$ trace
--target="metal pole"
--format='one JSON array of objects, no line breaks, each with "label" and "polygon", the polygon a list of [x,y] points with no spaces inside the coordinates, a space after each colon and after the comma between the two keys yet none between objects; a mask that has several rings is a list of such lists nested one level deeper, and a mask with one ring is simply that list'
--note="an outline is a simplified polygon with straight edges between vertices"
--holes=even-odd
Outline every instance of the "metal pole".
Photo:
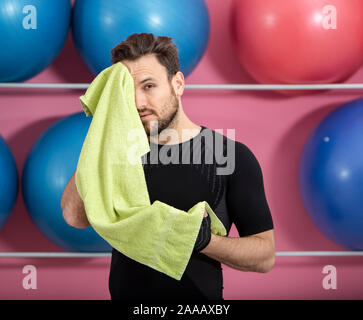
[{"label": "metal pole", "polygon": [[335,256],[363,256],[363,251],[290,251],[292,252],[286,251],[282,251],[284,252],[276,252],[276,256],[287,257],[302,257],[307,256],[314,257]]},{"label": "metal pole", "polygon": [[[0,258],[100,258],[111,257],[111,253],[105,252],[46,252],[0,252]],[[276,252],[276,257],[327,257],[358,256],[363,256],[363,251],[282,251],[280,252]]]},{"label": "metal pole", "polygon": [[[348,83],[346,84],[302,84],[298,85],[292,84],[283,85],[279,84],[188,84],[184,87],[187,89],[202,90],[317,90],[348,89],[363,89],[363,84],[359,83]],[[75,89],[77,90],[82,89],[87,89],[89,85],[88,83],[0,83],[0,88],[14,88],[37,89]]]},{"label": "metal pole", "polygon": [[0,252],[0,258],[89,258],[110,257],[112,253],[102,252],[99,253],[91,252],[38,252]]}]

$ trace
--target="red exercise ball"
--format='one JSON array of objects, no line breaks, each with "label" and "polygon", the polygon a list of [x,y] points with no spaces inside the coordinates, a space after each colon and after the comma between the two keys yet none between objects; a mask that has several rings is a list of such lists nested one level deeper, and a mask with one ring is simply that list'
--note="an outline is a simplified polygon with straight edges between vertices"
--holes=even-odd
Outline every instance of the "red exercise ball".
[{"label": "red exercise ball", "polygon": [[[363,61],[363,0],[235,0],[233,4],[232,19],[232,30],[233,42],[239,59],[242,65],[249,74],[260,83],[281,84],[310,84],[343,82],[359,69]],[[301,94],[306,93],[300,90]]]}]

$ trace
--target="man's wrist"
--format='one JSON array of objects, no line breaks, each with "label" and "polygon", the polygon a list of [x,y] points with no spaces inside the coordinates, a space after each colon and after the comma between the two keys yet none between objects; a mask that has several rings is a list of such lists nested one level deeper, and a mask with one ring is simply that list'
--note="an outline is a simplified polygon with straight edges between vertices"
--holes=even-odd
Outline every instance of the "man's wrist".
[{"label": "man's wrist", "polygon": [[211,237],[209,242],[207,246],[203,249],[200,251],[198,252],[202,253],[206,253],[210,252],[210,251],[213,246],[213,245],[217,239],[216,240],[217,236],[215,234],[211,233]]}]

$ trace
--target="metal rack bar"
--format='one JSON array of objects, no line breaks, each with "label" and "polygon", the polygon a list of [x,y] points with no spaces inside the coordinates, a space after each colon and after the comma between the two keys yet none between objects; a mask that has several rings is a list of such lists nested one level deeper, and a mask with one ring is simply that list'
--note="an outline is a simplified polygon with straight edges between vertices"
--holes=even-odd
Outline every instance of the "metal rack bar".
[{"label": "metal rack bar", "polygon": [[[0,252],[0,258],[98,258],[111,257],[111,253],[105,252],[46,252]],[[280,252],[276,252],[276,257],[324,257],[353,256],[363,256],[363,251],[282,251]]]},{"label": "metal rack bar", "polygon": [[276,256],[287,257],[293,257],[291,256],[298,257],[304,257],[308,256],[312,257],[335,256],[363,256],[363,251],[283,251],[281,252],[276,252]]},{"label": "metal rack bar", "polygon": [[[184,87],[187,89],[210,90],[311,90],[354,89],[363,89],[363,83],[349,83],[345,84],[299,84],[301,85],[293,84],[284,85],[278,84],[188,84]],[[33,88],[42,89],[87,89],[89,85],[88,83],[0,83],[0,88],[16,88],[35,89]]]}]

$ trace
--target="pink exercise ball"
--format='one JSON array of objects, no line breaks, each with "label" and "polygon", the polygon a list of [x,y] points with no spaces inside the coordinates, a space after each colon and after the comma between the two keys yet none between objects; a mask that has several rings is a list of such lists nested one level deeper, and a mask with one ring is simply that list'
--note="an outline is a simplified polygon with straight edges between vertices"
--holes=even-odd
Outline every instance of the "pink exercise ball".
[{"label": "pink exercise ball", "polygon": [[[231,28],[234,46],[239,60],[245,70],[259,83],[282,84],[304,84],[337,83],[343,82],[359,69],[363,61],[363,0],[235,0],[233,3]],[[311,93],[306,91],[297,91],[296,94]],[[292,95],[292,91],[279,91]]]}]

